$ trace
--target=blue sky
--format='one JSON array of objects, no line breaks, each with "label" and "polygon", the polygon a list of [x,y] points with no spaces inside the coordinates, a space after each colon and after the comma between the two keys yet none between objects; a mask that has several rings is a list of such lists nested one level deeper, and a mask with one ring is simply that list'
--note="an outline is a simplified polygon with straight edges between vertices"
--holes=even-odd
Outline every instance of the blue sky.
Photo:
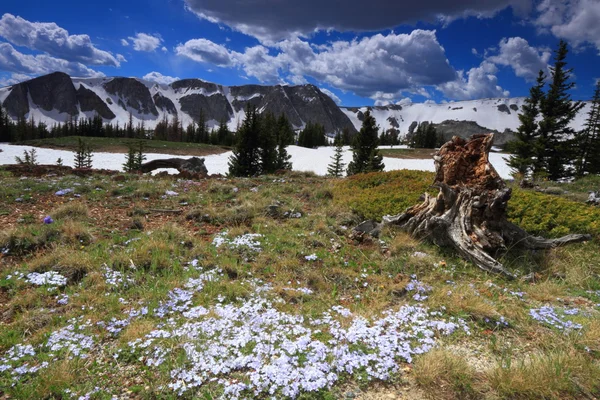
[{"label": "blue sky", "polygon": [[58,70],[77,76],[135,76],[167,84],[177,78],[198,78],[226,85],[257,84],[316,84],[341,104],[350,106],[404,102],[446,101],[508,96],[526,96],[539,69],[547,70],[559,40],[564,38],[571,46],[567,64],[573,68],[577,85],[572,94],[575,99],[587,100],[591,97],[596,79],[600,78],[600,0],[469,0],[450,2],[443,0],[398,1],[378,0],[305,0],[301,2],[270,0],[170,0],[88,1],[84,7],[80,1],[3,0],[0,22],[0,85],[7,85]]}]

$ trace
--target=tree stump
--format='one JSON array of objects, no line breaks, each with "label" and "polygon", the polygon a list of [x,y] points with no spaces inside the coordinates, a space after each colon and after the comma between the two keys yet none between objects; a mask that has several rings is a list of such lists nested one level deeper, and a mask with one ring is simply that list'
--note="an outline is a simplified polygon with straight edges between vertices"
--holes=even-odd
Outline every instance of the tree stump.
[{"label": "tree stump", "polygon": [[177,158],[163,159],[157,159],[142,164],[140,170],[144,173],[150,172],[162,168],[170,168],[177,169],[180,173],[192,176],[207,176],[208,172],[204,163],[205,158],[192,157],[188,159]]},{"label": "tree stump", "polygon": [[510,278],[516,277],[494,258],[506,251],[508,246],[520,246],[530,249],[546,249],[567,244],[591,239],[591,235],[570,235],[557,239],[546,239],[532,236],[506,219],[507,204],[511,196],[511,192],[489,161],[488,156],[493,140],[493,134],[473,135],[469,141],[456,136],[440,148],[434,157],[436,176],[432,186],[439,189],[438,195],[434,197],[425,192],[423,202],[411,207],[401,214],[394,216],[383,216],[383,223],[398,226],[417,238],[430,240],[440,246],[453,246],[461,256],[471,261],[485,271],[503,274]]}]

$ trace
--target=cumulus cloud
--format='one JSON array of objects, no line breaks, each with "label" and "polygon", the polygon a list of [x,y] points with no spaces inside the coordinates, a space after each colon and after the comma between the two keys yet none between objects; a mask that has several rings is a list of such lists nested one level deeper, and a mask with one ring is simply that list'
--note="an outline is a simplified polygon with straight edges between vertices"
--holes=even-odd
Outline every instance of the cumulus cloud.
[{"label": "cumulus cloud", "polygon": [[158,34],[154,35],[143,33],[138,33],[133,37],[127,37],[133,44],[133,49],[137,51],[146,52],[154,52],[161,44],[164,40]]},{"label": "cumulus cloud", "polygon": [[381,0],[372,0],[367,6],[362,0],[345,0],[342,5],[338,0],[305,0],[300,7],[297,2],[264,0],[239,1],[232,7],[230,2],[219,0],[185,0],[189,9],[202,18],[212,22],[224,24],[236,30],[257,38],[265,43],[272,42],[301,35],[305,36],[317,30],[356,31],[376,31],[394,27],[403,24],[410,24],[420,21],[440,21],[447,22],[468,16],[491,17],[501,10],[512,7],[518,15],[525,15],[531,10],[532,0],[468,0],[458,1],[436,0],[424,0],[417,2],[412,2]]},{"label": "cumulus cloud", "polygon": [[129,42],[125,39],[121,39],[121,45],[126,47],[129,46]]},{"label": "cumulus cloud", "polygon": [[180,80],[180,78],[178,77],[174,77],[162,75],[161,73],[154,71],[143,76],[143,79],[146,80],[154,82],[160,84],[167,85],[176,81]]},{"label": "cumulus cloud", "polygon": [[338,41],[316,48],[311,47],[309,43],[297,38],[283,41],[277,44],[278,54],[272,54],[269,48],[259,45],[246,49],[243,53],[232,51],[223,46],[205,39],[194,39],[176,47],[176,53],[200,62],[226,67],[240,67],[250,77],[254,77],[265,83],[281,82],[282,77],[293,83],[304,83],[307,76],[345,91],[351,91],[361,96],[390,101],[399,97],[400,91],[423,92],[422,86],[434,86],[456,79],[457,73],[449,64],[443,47],[438,43],[435,31],[416,30],[408,34],[380,34],[358,40],[348,41]]},{"label": "cumulus cloud", "polygon": [[55,58],[44,54],[36,55],[29,55],[21,53],[8,43],[0,43],[0,70],[22,74],[40,75],[50,73],[56,71],[61,71],[73,76],[82,77],[104,77],[103,73],[93,70],[78,62],[73,62],[62,59]]},{"label": "cumulus cloud", "polygon": [[557,37],[565,39],[575,46],[579,46],[586,43],[594,45],[600,54],[600,2],[597,0],[544,0],[536,7],[539,14],[534,23],[543,31],[550,32]]},{"label": "cumulus cloud", "polygon": [[119,60],[109,52],[97,49],[93,44],[89,36],[84,34],[80,35],[69,35],[68,31],[53,23],[30,22],[18,16],[7,13],[0,18],[0,35],[13,44],[46,53],[51,56],[73,62],[83,63],[89,65],[120,66]]},{"label": "cumulus cloud", "polygon": [[8,77],[1,77],[0,80],[0,87],[9,86],[28,80],[33,78],[32,76],[24,74],[17,73],[13,73]]},{"label": "cumulus cloud", "polygon": [[116,56],[120,63],[121,62],[127,62],[127,61],[123,55],[121,54],[117,54]]},{"label": "cumulus cloud", "polygon": [[175,49],[175,53],[178,55],[184,56],[198,62],[217,65],[218,66],[229,66],[233,65],[233,62],[230,51],[225,47],[206,39],[200,38],[202,39],[192,39],[183,44],[179,44]]},{"label": "cumulus cloud", "polygon": [[341,105],[342,102],[340,98],[335,94],[331,91],[325,88],[320,88],[321,93],[322,92],[331,98],[336,104]]},{"label": "cumulus cloud", "polygon": [[499,54],[494,56],[488,56],[486,60],[493,63],[506,66],[510,66],[514,71],[517,76],[522,77],[529,81],[534,81],[540,70],[547,71],[548,67],[548,62],[551,56],[551,52],[546,49],[538,49],[529,45],[528,41],[520,37],[503,38],[499,44]]},{"label": "cumulus cloud", "polygon": [[498,70],[494,64],[484,60],[479,67],[471,68],[466,74],[466,78],[464,71],[459,71],[459,77],[454,81],[448,82],[438,86],[438,89],[448,98],[463,100],[496,97],[508,97],[510,93],[502,89],[498,84],[497,74]]}]

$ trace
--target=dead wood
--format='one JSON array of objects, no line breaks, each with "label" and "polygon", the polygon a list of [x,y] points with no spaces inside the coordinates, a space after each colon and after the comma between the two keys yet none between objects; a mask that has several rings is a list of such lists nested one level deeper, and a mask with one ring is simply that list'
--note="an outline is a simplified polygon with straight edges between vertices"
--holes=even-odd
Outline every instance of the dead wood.
[{"label": "dead wood", "polygon": [[441,147],[434,157],[436,176],[432,186],[440,191],[435,197],[425,193],[423,202],[411,207],[401,214],[394,216],[385,216],[382,223],[398,226],[417,238],[430,240],[437,245],[454,247],[461,256],[471,261],[483,270],[515,278],[496,258],[507,251],[508,247],[520,246],[529,249],[545,249],[591,239],[590,235],[568,235],[558,239],[546,239],[530,235],[519,227],[509,222],[506,217],[507,204],[511,197],[511,192],[489,161],[488,155],[493,141],[493,135],[474,135],[469,141],[456,136]]}]

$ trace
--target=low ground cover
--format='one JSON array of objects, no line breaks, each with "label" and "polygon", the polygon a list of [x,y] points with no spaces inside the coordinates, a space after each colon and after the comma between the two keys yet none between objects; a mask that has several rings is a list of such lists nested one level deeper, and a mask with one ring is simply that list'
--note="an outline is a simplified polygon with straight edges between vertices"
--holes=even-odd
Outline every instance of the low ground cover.
[{"label": "low ground cover", "polygon": [[[587,231],[596,235],[594,241],[538,254],[509,254],[505,263],[522,276],[534,272],[535,281],[510,281],[485,273],[450,252],[387,228],[379,239],[357,243],[348,238],[350,229],[365,217],[377,218],[384,213],[396,213],[415,202],[433,179],[429,173],[410,171],[371,174],[338,181],[301,172],[247,179],[214,178],[198,181],[136,175],[15,177],[1,170],[0,198],[0,390],[6,398],[253,398],[423,398],[579,398],[600,395],[600,254],[594,218],[598,209],[545,194],[516,190],[510,218],[540,233]],[[542,210],[556,216],[552,223],[532,222]]]}]

